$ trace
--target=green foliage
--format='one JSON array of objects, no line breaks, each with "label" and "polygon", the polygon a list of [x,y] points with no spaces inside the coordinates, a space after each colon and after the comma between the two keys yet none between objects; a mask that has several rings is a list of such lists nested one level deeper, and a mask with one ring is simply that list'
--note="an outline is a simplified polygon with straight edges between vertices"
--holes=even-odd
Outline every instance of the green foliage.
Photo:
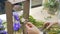
[{"label": "green foliage", "polygon": [[60,32],[60,26],[59,28],[58,24],[53,25],[50,29],[49,31],[48,29],[48,34],[59,34]]},{"label": "green foliage", "polygon": [[29,16],[29,21],[33,23],[33,24],[37,22],[36,21],[32,16]]},{"label": "green foliage", "polygon": [[[30,14],[29,18],[29,22],[30,22],[36,26],[38,27],[42,27],[42,26],[44,22],[42,21],[36,21],[36,19],[34,19]],[[23,16],[20,16],[20,20],[22,17]],[[21,23],[22,25],[22,22]]]},{"label": "green foliage", "polygon": [[60,3],[56,0],[48,0],[48,2],[45,2],[44,5],[45,8],[48,8],[49,11],[48,12],[49,14],[54,15],[56,14],[54,13],[58,10],[59,4]]},{"label": "green foliage", "polygon": [[31,15],[29,18],[29,21],[33,23],[33,24],[39,28],[40,26],[41,28],[44,22],[42,21],[36,21],[36,19],[34,19]]},{"label": "green foliage", "polygon": [[52,8],[58,8],[59,4],[58,1],[53,0],[49,0],[48,2],[44,4],[45,7]]}]

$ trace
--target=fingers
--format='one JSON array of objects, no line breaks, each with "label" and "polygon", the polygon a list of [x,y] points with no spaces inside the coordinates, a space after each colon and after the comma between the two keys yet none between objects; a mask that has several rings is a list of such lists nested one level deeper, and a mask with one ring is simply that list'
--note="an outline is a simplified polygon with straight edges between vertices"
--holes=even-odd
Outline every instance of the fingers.
[{"label": "fingers", "polygon": [[49,26],[46,28],[48,29],[52,26],[58,23],[56,22],[51,22]]},{"label": "fingers", "polygon": [[48,22],[44,23],[43,28],[47,28],[50,24],[51,23]]},{"label": "fingers", "polygon": [[30,29],[34,27],[35,26],[31,23],[29,22],[25,25],[27,29]]},{"label": "fingers", "polygon": [[43,26],[44,26],[45,29],[49,29],[53,24],[53,22],[45,22]]},{"label": "fingers", "polygon": [[51,24],[45,29],[49,29],[53,24]]},{"label": "fingers", "polygon": [[31,22],[28,22],[27,25],[31,25],[34,26]]},{"label": "fingers", "polygon": [[25,27],[26,25],[26,28],[30,28],[26,23]]}]

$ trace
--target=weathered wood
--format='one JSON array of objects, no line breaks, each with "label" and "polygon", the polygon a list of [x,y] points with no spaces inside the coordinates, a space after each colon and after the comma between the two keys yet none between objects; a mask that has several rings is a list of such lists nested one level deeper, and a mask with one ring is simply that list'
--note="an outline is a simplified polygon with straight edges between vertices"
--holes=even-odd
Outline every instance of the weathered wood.
[{"label": "weathered wood", "polygon": [[13,4],[25,1],[26,0],[7,0],[12,4]]},{"label": "weathered wood", "polygon": [[26,0],[24,3],[24,8],[23,9],[24,13],[23,11],[23,16],[25,19],[29,19],[29,15],[30,5],[30,0]]},{"label": "weathered wood", "polygon": [[[30,7],[30,0],[26,0],[24,3],[23,14],[23,18],[28,20],[29,19],[29,15]],[[27,23],[27,21],[25,21],[23,25],[23,34],[27,34],[26,28],[25,27],[25,23]]]},{"label": "weathered wood", "polygon": [[8,34],[13,34],[13,23],[12,12],[12,8],[13,8],[11,4],[12,3],[6,2],[5,3],[5,7],[7,19],[7,26]]}]

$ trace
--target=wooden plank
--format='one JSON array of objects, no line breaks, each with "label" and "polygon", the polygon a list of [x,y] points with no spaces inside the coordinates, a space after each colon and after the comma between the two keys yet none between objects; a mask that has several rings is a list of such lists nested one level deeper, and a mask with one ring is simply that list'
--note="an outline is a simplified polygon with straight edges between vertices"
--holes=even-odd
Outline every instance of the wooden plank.
[{"label": "wooden plank", "polygon": [[25,19],[29,19],[29,15],[30,5],[30,0],[26,0],[24,3],[24,8],[23,9],[24,13],[23,11],[23,16]]},{"label": "wooden plank", "polygon": [[[24,3],[23,14],[23,18],[28,20],[29,19],[29,15],[30,5],[30,0],[26,0]],[[27,34],[26,28],[25,27],[25,23],[27,23],[27,21],[25,21],[23,25],[23,34]]]},{"label": "wooden plank", "polygon": [[12,8],[13,8],[11,4],[12,3],[6,2],[5,1],[5,6],[7,19],[7,26],[8,34],[13,34],[13,23],[12,12]]},{"label": "wooden plank", "polygon": [[25,1],[26,0],[7,0],[12,4],[13,4]]}]

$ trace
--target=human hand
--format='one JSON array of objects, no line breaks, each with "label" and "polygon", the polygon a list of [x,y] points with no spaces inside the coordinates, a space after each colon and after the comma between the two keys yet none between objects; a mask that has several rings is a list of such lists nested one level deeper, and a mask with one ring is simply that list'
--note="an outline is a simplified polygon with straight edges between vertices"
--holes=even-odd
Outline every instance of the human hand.
[{"label": "human hand", "polygon": [[52,25],[57,24],[57,22],[45,22],[44,24],[44,28],[49,29]]},{"label": "human hand", "polygon": [[27,30],[28,34],[40,34],[40,32],[38,28],[31,23],[29,21],[26,25]]}]

